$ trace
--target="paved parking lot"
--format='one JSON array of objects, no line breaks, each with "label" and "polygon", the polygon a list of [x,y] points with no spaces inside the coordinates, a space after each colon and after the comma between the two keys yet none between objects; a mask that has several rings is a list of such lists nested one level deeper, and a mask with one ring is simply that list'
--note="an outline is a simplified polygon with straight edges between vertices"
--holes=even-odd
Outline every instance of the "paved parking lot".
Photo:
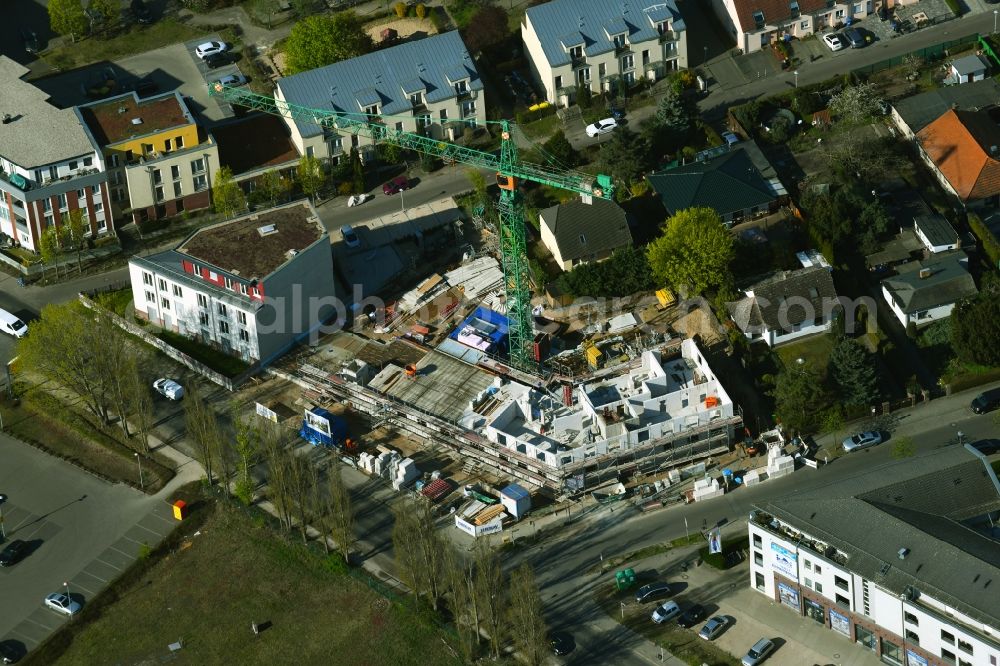
[{"label": "paved parking lot", "polygon": [[171,517],[171,507],[160,499],[148,497],[126,486],[108,484],[70,465],[0,434],[0,492],[9,495],[2,511],[7,540],[20,539],[29,543],[29,554],[15,566],[0,569],[0,588],[3,592],[0,607],[0,640],[13,640],[29,651],[67,620],[41,605],[46,594],[68,590],[73,599],[85,605],[137,558],[144,543],[154,547],[176,524]]}]

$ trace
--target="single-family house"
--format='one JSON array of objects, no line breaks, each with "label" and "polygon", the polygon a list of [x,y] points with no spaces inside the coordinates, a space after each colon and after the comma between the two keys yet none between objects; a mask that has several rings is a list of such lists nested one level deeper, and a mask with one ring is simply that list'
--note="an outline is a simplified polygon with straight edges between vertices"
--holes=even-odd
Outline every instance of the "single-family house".
[{"label": "single-family house", "polygon": [[637,0],[554,0],[527,8],[521,28],[522,38],[533,76],[550,104],[569,105],[574,99],[579,86],[594,93],[623,90],[642,79],[656,81],[673,71],[689,67],[686,26],[675,0],[664,0],[654,3]]},{"label": "single-family house", "polygon": [[821,264],[812,267],[782,272],[745,290],[745,298],[727,305],[730,317],[751,342],[762,341],[771,347],[810,335],[830,331],[835,315],[841,307],[830,270]]},{"label": "single-family house", "polygon": [[[279,105],[286,104],[342,113],[355,120],[369,118],[373,122],[384,123],[390,131],[416,133],[451,141],[462,136],[465,128],[474,128],[486,121],[483,81],[457,30],[391,47],[280,79],[273,94]],[[372,139],[357,136],[348,129],[340,130],[286,115],[292,142],[300,154],[336,161],[356,147],[365,159],[374,148]]]},{"label": "single-family house", "polygon": [[1000,84],[991,77],[983,80],[959,86],[948,86],[898,100],[891,107],[890,116],[895,125],[903,135],[911,139],[921,130],[951,109],[974,111],[984,110],[996,106],[1000,101]]},{"label": "single-family house", "polygon": [[825,0],[711,0],[711,7],[736,41],[737,48],[748,54],[770,46],[773,42],[787,38],[801,38],[863,18],[875,10],[872,2]]},{"label": "single-family house", "polygon": [[957,59],[951,63],[947,79],[956,84],[964,84],[984,80],[989,68],[983,57],[975,54]]},{"label": "single-family house", "polygon": [[932,213],[914,217],[914,226],[917,236],[928,251],[932,254],[960,249],[961,242],[958,234],[947,220],[941,215],[937,213]]},{"label": "single-family house", "polygon": [[632,246],[632,238],[625,211],[613,201],[595,198],[589,203],[577,200],[548,208],[539,213],[542,242],[551,253],[562,270],[570,270],[577,265],[599,261],[608,257],[618,249]]},{"label": "single-family house", "polygon": [[881,280],[883,297],[900,323],[905,327],[912,322],[919,327],[950,316],[955,304],[978,293],[974,280],[966,268],[967,257],[959,250],[943,256],[903,265],[898,268],[899,274]]},{"label": "single-family house", "polygon": [[984,111],[949,110],[918,132],[916,136],[921,157],[929,166],[943,187],[961,202],[963,206],[974,208],[995,207],[1000,199],[1000,126]]},{"label": "single-family house", "polygon": [[714,209],[726,223],[731,224],[777,209],[787,192],[775,174],[767,178],[752,158],[751,149],[760,150],[751,142],[745,142],[728,149],[722,146],[714,156],[647,175],[647,180],[660,199],[669,217],[686,208],[706,206]]}]

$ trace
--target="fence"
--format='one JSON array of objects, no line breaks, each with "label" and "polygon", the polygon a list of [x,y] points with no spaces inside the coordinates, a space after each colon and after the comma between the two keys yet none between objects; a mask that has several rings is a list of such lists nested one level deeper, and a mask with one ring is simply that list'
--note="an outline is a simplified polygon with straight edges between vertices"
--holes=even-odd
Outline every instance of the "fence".
[{"label": "fence", "polygon": [[261,370],[258,366],[253,366],[242,374],[232,378],[225,376],[146,331],[136,324],[128,321],[118,315],[103,308],[97,304],[86,294],[80,293],[78,297],[83,305],[90,309],[100,308],[114,323],[127,332],[135,336],[214,383],[232,392]]},{"label": "fence", "polygon": [[974,34],[919,49],[852,70],[852,75],[856,78],[864,78],[878,72],[902,65],[907,57],[915,56],[927,61],[938,60],[948,56],[952,50],[961,50],[976,46],[981,38],[978,34]]}]

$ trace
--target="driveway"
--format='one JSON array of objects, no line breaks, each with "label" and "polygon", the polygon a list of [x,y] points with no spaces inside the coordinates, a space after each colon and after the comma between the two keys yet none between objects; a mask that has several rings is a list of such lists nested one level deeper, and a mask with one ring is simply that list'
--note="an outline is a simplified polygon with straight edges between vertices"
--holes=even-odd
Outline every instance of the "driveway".
[{"label": "driveway", "polygon": [[155,546],[176,525],[171,516],[171,509],[162,496],[148,497],[129,487],[109,484],[63,461],[56,459],[4,435],[0,435],[0,491],[9,497],[3,508],[3,522],[8,540],[20,539],[29,543],[30,551],[24,560],[11,567],[0,569],[0,587],[3,591],[3,605],[0,614],[0,640],[14,640],[30,651],[67,620],[42,606],[42,600],[50,593],[68,590],[72,598],[84,606],[136,559],[143,545]]}]

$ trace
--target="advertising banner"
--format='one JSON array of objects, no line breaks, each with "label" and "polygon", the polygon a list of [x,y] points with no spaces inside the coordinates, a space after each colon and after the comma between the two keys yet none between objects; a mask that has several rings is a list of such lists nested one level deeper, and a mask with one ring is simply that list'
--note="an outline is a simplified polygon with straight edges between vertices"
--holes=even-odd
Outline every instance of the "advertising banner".
[{"label": "advertising banner", "polygon": [[800,611],[799,595],[796,589],[784,583],[778,582],[778,588],[779,598],[781,603],[797,611]]},{"label": "advertising banner", "polygon": [[721,528],[718,527],[708,532],[709,554],[722,553],[721,540]]},{"label": "advertising banner", "polygon": [[821,624],[825,624],[825,608],[821,604],[804,597],[803,602],[806,616],[807,616]]},{"label": "advertising banner", "polygon": [[797,555],[785,548],[777,544],[772,542],[771,546],[773,562],[771,567],[790,578],[797,579]]},{"label": "advertising banner", "polygon": [[276,413],[272,410],[258,402],[259,403],[255,403],[256,407],[256,414],[275,423],[279,422],[278,421],[278,417]]},{"label": "advertising banner", "polygon": [[908,649],[906,652],[907,662],[907,666],[928,666],[928,660],[922,656],[915,653]]},{"label": "advertising banner", "polygon": [[830,609],[829,613],[831,629],[840,633],[846,636],[850,636],[850,622],[848,617],[832,609]]}]

